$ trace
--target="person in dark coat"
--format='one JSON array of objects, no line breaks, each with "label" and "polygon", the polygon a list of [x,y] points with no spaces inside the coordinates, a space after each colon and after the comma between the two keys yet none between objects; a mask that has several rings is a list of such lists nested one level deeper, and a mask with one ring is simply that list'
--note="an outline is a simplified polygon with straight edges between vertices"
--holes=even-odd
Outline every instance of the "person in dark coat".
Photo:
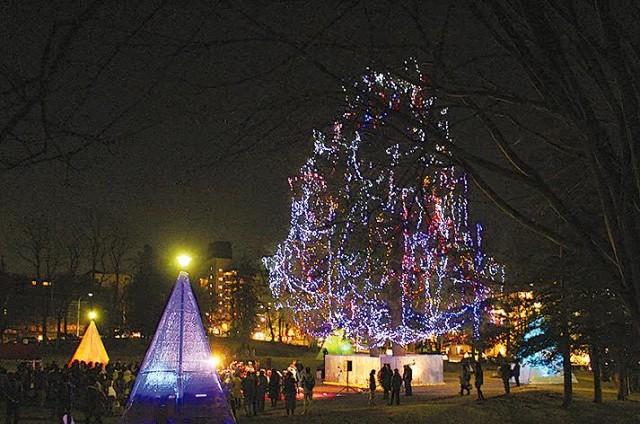
[{"label": "person in dark coat", "polygon": [[244,402],[244,406],[247,416],[257,415],[256,406],[256,402],[257,380],[254,372],[250,371],[242,380],[242,386]]},{"label": "person in dark coat", "polygon": [[21,382],[14,373],[8,373],[7,376],[8,380],[5,391],[6,413],[6,423],[11,424],[19,424],[20,406],[24,393],[23,386]]},{"label": "person in dark coat", "polygon": [[264,370],[260,370],[257,377],[256,394],[256,408],[257,412],[264,412],[265,402],[265,396],[268,389],[268,381],[266,376]]},{"label": "person in dark coat", "polygon": [[393,373],[391,383],[391,397],[389,405],[392,405],[395,399],[396,405],[399,405],[400,391],[402,384],[402,377],[399,373],[399,370],[396,368]]},{"label": "person in dark coat", "polygon": [[271,370],[271,374],[268,385],[268,395],[271,401],[271,406],[274,407],[276,406],[278,401],[281,397],[280,387],[281,383],[281,377],[279,372],[275,368]]},{"label": "person in dark coat", "polygon": [[482,392],[481,388],[483,384],[483,371],[481,363],[483,358],[479,358],[475,361],[474,372],[475,376],[475,380],[474,384],[477,391],[478,400],[483,400],[485,399]]},{"label": "person in dark coat", "polygon": [[384,364],[382,368],[379,373],[379,382],[383,389],[383,399],[389,399],[389,395],[391,390],[391,384],[393,373],[390,367],[390,364]]},{"label": "person in dark coat", "polygon": [[471,381],[472,368],[470,362],[468,358],[464,358],[459,365],[461,366],[460,371],[459,381],[460,385],[460,393],[459,391],[460,396],[463,396],[466,390],[467,395],[470,395],[471,385],[470,381]]},{"label": "person in dark coat", "polygon": [[498,374],[503,382],[505,393],[507,396],[510,392],[510,383],[509,381],[511,377],[511,369],[509,364],[507,360],[500,355],[498,355]]},{"label": "person in dark coat", "polygon": [[102,422],[102,416],[104,412],[104,408],[106,401],[106,397],[99,387],[99,383],[94,382],[86,387],[85,415],[85,422],[89,423],[94,418],[96,423],[101,424]]},{"label": "person in dark coat", "polygon": [[520,370],[521,366],[519,361],[520,360],[516,358],[512,369],[511,372],[514,379],[517,387],[521,386],[520,385],[520,379],[519,381],[520,375]]},{"label": "person in dark coat", "polygon": [[285,400],[285,407],[287,415],[294,415],[295,408],[296,404],[296,400],[297,388],[296,381],[291,371],[288,371],[285,376],[283,382],[283,392]]},{"label": "person in dark coat", "polygon": [[308,412],[312,402],[313,398],[313,390],[315,386],[315,376],[311,372],[311,367],[306,367],[304,372],[301,377],[300,384],[303,390],[303,415]]},{"label": "person in dark coat", "polygon": [[52,418],[56,418],[60,423],[65,415],[69,416],[71,413],[74,394],[74,387],[71,381],[69,381],[71,377],[67,377],[67,381],[63,380],[63,376],[57,374],[53,374],[49,389],[50,387],[53,405]]},{"label": "person in dark coat", "polygon": [[376,389],[376,373],[375,369],[372,369],[369,375],[369,393],[368,402],[369,406],[371,406],[375,405],[374,400],[375,393]]},{"label": "person in dark coat", "polygon": [[404,369],[402,377],[404,383],[405,391],[405,396],[412,396],[412,384],[411,386],[412,378],[412,369],[409,364],[405,365],[404,364]]}]

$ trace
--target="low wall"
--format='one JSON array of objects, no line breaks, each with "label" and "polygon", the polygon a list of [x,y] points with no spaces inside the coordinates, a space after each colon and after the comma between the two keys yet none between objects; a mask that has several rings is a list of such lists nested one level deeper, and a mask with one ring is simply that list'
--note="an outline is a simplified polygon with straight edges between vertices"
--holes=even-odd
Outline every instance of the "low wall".
[{"label": "low wall", "polygon": [[[397,368],[402,376],[404,365],[409,364],[412,369],[412,386],[440,384],[444,383],[443,361],[441,355],[415,355],[391,356],[383,355],[375,358],[365,354],[356,354],[352,355],[325,355],[325,383],[347,385],[357,387],[368,388],[368,380],[371,369],[376,370],[376,375],[385,363],[390,364],[392,370]],[[351,371],[347,371],[348,361],[351,361]]]}]

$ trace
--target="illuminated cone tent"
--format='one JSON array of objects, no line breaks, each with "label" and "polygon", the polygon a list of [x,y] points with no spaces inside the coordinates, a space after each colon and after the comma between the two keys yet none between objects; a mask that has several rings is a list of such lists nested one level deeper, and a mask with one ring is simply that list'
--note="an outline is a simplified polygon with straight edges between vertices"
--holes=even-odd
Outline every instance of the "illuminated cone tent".
[{"label": "illuminated cone tent", "polygon": [[95,322],[92,320],[89,326],[85,332],[81,341],[78,347],[69,362],[69,366],[75,361],[95,364],[100,363],[106,365],[109,361],[109,357],[103,344]]},{"label": "illuminated cone tent", "polygon": [[230,424],[235,422],[213,363],[209,344],[187,273],[181,271],[144,359],[127,403],[121,424],[149,424],[159,422],[194,422],[212,424]]}]

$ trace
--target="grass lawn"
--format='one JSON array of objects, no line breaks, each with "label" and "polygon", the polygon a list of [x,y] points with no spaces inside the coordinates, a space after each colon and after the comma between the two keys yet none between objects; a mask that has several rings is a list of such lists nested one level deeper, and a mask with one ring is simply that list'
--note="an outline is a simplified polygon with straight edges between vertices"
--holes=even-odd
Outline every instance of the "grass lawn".
[{"label": "grass lawn", "polygon": [[[397,423],[411,424],[416,423],[442,423],[459,424],[496,422],[503,423],[541,423],[545,424],[566,423],[586,424],[593,423],[640,423],[640,396],[634,395],[630,402],[615,401],[616,391],[611,383],[605,383],[604,395],[605,403],[600,405],[592,403],[591,379],[587,373],[578,373],[579,382],[574,385],[574,404],[567,410],[562,408],[562,386],[529,386],[513,387],[510,396],[504,396],[501,381],[497,378],[486,378],[485,393],[487,400],[478,402],[474,393],[470,396],[458,396],[457,373],[447,371],[444,385],[414,388],[414,396],[409,398],[401,396],[401,406],[388,406],[379,393],[376,405],[372,407],[367,406],[367,394],[350,394],[333,397],[333,393],[323,393],[323,389],[336,390],[323,385],[318,388],[311,411],[308,415],[287,416],[281,406],[274,409],[267,405],[264,415],[248,417],[242,412],[238,414],[238,423],[275,423],[280,422],[303,423],[364,423],[368,424]],[[297,415],[303,411],[300,403],[296,410]]]}]

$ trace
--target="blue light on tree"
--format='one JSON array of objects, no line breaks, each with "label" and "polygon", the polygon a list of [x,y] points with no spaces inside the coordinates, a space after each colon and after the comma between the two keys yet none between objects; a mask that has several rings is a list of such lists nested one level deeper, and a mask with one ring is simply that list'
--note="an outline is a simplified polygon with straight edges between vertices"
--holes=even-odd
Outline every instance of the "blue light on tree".
[{"label": "blue light on tree", "polygon": [[[562,356],[558,353],[555,345],[549,343],[549,339],[545,336],[544,329],[544,319],[540,317],[530,323],[524,337],[525,346],[528,346],[528,351],[534,349],[534,352],[524,357],[522,360],[523,365],[531,368],[531,374],[533,378],[545,378],[560,375],[563,371]],[[550,346],[543,347],[543,343]]]},{"label": "blue light on tree", "polygon": [[[276,253],[263,261],[268,269],[271,290],[282,306],[292,309],[299,324],[313,334],[325,336],[335,329],[342,329],[357,340],[367,339],[369,346],[380,346],[389,341],[404,344],[460,329],[469,322],[477,338],[480,326],[481,306],[490,294],[490,283],[503,282],[503,268],[483,252],[482,227],[469,221],[467,176],[448,161],[449,153],[438,140],[450,140],[444,111],[435,108],[436,100],[422,87],[384,73],[370,72],[356,83],[346,111],[328,133],[315,132],[314,152],[297,175],[289,180],[292,191],[290,229],[286,239],[278,245]],[[411,122],[428,122],[433,133],[406,125],[405,116],[411,116]]]}]

